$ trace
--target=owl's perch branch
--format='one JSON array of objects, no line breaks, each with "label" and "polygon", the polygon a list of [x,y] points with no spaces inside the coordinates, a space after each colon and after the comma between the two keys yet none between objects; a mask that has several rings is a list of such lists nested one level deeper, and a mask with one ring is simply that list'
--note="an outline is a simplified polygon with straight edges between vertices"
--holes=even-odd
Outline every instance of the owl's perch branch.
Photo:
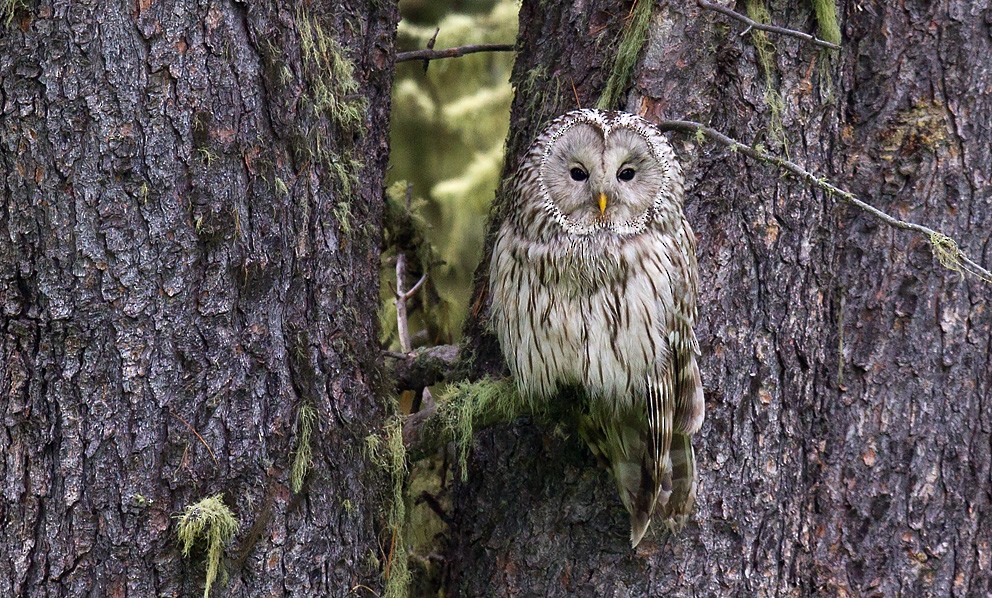
[{"label": "owl's perch branch", "polygon": [[396,63],[416,60],[423,60],[427,62],[431,60],[458,57],[464,56],[468,54],[484,52],[508,52],[516,50],[514,44],[479,44],[477,45],[469,45],[439,50],[428,49],[403,52],[397,53],[395,60]]},{"label": "owl's perch branch", "polygon": [[756,29],[768,32],[795,37],[824,48],[835,50],[840,50],[841,46],[818,38],[814,36],[798,31],[781,27],[757,22],[742,14],[736,12],[726,7],[704,0],[697,0],[697,5],[706,10],[717,12],[746,24],[748,28],[745,33],[751,29]]},{"label": "owl's perch branch", "polygon": [[823,190],[832,196],[837,196],[852,205],[872,215],[893,227],[919,233],[926,236],[938,261],[946,268],[961,273],[968,273],[992,284],[992,273],[974,261],[965,254],[954,239],[940,232],[923,225],[901,220],[883,211],[860,199],[853,194],[830,183],[824,178],[818,177],[793,162],[741,143],[714,129],[692,121],[663,121],[656,123],[659,128],[664,131],[670,130],[703,135],[735,151],[757,160],[774,165]]},{"label": "owl's perch branch", "polygon": [[397,390],[414,390],[433,385],[448,379],[459,359],[459,348],[455,345],[440,345],[425,348],[409,353],[389,352],[385,353],[385,357],[393,361],[392,370]]}]

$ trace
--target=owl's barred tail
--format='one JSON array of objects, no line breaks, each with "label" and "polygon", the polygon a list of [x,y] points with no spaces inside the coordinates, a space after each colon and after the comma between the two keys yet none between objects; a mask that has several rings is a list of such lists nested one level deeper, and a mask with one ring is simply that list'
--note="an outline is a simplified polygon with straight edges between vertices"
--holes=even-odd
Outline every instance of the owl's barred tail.
[{"label": "owl's barred tail", "polygon": [[[674,432],[669,456],[670,464],[664,469],[657,489],[642,489],[638,498],[629,506],[631,525],[631,547],[636,548],[645,535],[654,514],[658,515],[671,532],[677,531],[685,524],[694,507],[696,494],[696,469],[694,452],[689,435]],[[642,482],[647,480],[650,476],[642,475]]]},{"label": "owl's barred tail", "polygon": [[672,464],[672,492],[667,502],[663,505],[659,503],[659,515],[673,528],[681,528],[691,514],[695,505],[697,478],[695,457],[690,435],[673,433],[670,457]]}]

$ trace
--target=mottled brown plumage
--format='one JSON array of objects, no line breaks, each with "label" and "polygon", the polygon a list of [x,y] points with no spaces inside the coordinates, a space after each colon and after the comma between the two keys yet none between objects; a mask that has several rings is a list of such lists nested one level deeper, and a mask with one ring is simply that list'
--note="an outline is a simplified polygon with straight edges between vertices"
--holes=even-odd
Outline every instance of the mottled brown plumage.
[{"label": "mottled brown plumage", "polygon": [[592,451],[608,465],[631,519],[631,544],[636,547],[656,512],[666,520],[682,520],[692,508],[695,494],[695,463],[689,436],[700,428],[704,412],[702,388],[696,358],[699,352],[694,332],[698,278],[694,236],[682,212],[683,178],[669,143],[644,119],[625,113],[578,109],[554,120],[537,139],[514,177],[508,213],[497,237],[491,264],[492,323],[521,394],[535,401],[551,400],[566,386],[579,385],[588,397],[580,430]]}]

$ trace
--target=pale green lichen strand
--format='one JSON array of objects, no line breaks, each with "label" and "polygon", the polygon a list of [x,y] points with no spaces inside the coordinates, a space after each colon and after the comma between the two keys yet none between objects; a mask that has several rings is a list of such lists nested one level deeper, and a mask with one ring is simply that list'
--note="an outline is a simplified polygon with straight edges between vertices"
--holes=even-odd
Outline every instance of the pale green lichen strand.
[{"label": "pale green lichen strand", "polygon": [[391,551],[387,564],[385,594],[386,598],[400,598],[406,596],[411,577],[409,570],[404,530],[406,519],[406,509],[404,497],[404,484],[408,470],[406,460],[406,450],[403,440],[403,429],[401,416],[394,416],[387,421],[384,427],[385,438],[375,435],[368,436],[365,441],[366,454],[372,463],[386,471],[390,478],[392,494],[387,520],[391,533]]},{"label": "pale green lichen strand", "polygon": [[2,21],[4,27],[9,27],[13,20],[17,10],[27,8],[27,4],[26,0],[0,0],[0,21]]},{"label": "pale green lichen strand", "polygon": [[313,430],[317,420],[317,413],[315,407],[308,403],[304,403],[300,408],[298,416],[298,428],[297,445],[291,469],[290,480],[290,486],[293,493],[298,494],[302,488],[303,482],[308,474],[312,467],[312,448],[311,439]]},{"label": "pale green lichen strand", "polygon": [[512,381],[508,380],[493,381],[488,378],[473,382],[462,382],[451,385],[439,398],[437,417],[441,418],[446,435],[452,438],[458,448],[462,481],[467,481],[467,457],[472,444],[474,431],[477,426],[497,421],[511,421],[517,417],[534,411],[533,405],[521,400]]}]

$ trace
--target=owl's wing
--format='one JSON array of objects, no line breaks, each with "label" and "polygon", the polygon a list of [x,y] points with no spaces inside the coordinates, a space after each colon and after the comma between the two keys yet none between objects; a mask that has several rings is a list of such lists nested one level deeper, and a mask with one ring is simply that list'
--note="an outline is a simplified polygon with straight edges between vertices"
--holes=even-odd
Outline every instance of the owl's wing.
[{"label": "owl's wing", "polygon": [[680,524],[691,511],[695,501],[696,483],[695,458],[690,436],[700,428],[704,415],[704,400],[700,373],[696,358],[699,354],[698,342],[693,329],[696,315],[697,273],[694,238],[687,224],[683,222],[684,229],[675,238],[674,250],[668,258],[673,267],[670,273],[673,301],[666,315],[667,341],[668,350],[658,368],[657,377],[647,379],[648,451],[658,489],[655,505],[666,522]]},{"label": "owl's wing", "polygon": [[670,262],[676,267],[672,277],[673,305],[667,319],[668,343],[670,354],[667,370],[672,379],[674,397],[674,432],[690,435],[699,430],[704,416],[704,402],[701,378],[696,358],[700,353],[698,343],[693,328],[697,316],[696,300],[698,289],[698,268],[695,255],[695,238],[687,222],[683,218],[681,229],[674,234],[675,248]]}]

